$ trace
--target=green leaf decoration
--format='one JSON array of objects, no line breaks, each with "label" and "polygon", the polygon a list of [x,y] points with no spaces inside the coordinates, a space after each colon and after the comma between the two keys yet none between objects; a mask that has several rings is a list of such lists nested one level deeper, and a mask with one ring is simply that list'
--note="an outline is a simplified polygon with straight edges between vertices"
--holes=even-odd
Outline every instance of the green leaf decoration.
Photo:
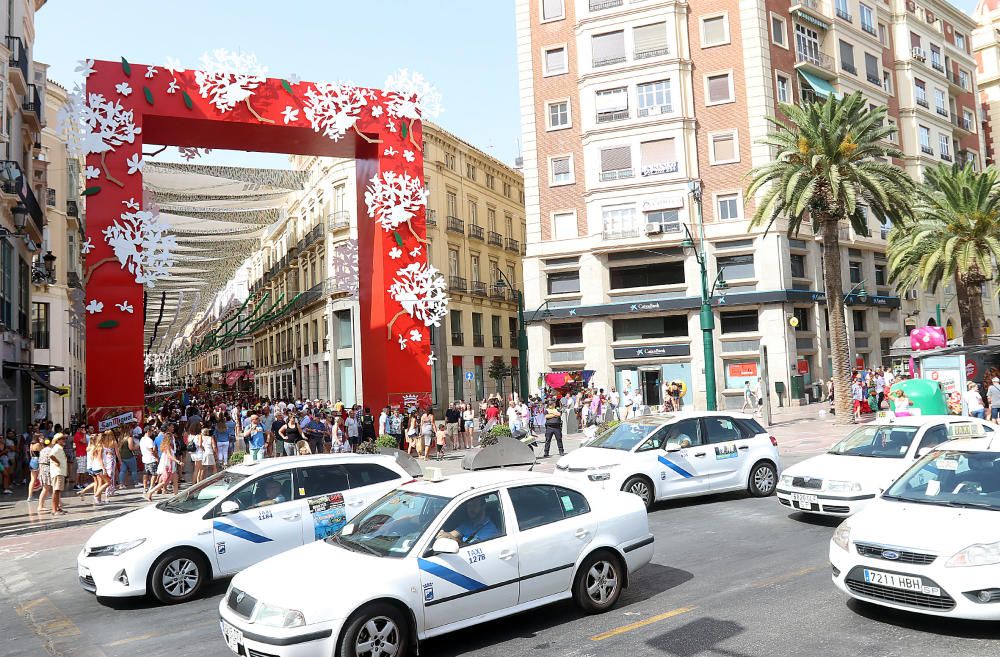
[{"label": "green leaf decoration", "polygon": [[101,190],[101,186],[90,186],[83,190],[81,193],[82,196],[88,196],[93,195],[97,193]]},{"label": "green leaf decoration", "polygon": [[402,247],[403,245],[403,241],[400,235],[397,231],[393,231],[393,235],[396,242],[397,246]]},{"label": "green leaf decoration", "polygon": [[131,77],[131,66],[124,56],[121,60],[122,69],[126,76]]},{"label": "green leaf decoration", "polygon": [[408,127],[407,123],[403,122],[401,122],[401,128],[400,126],[401,136],[404,139],[408,138],[407,137]]},{"label": "green leaf decoration", "polygon": [[148,104],[152,106],[154,104],[153,95],[151,91],[147,86],[143,86],[143,93]]},{"label": "green leaf decoration", "polygon": [[193,102],[191,98],[186,91],[182,91],[182,95],[183,101],[188,110],[193,110]]},{"label": "green leaf decoration", "polygon": [[286,91],[288,94],[293,96],[295,95],[288,81],[282,78],[281,82],[282,86]]},{"label": "green leaf decoration", "polygon": [[108,329],[116,327],[120,324],[117,320],[107,320],[99,323],[97,327],[101,329]]}]

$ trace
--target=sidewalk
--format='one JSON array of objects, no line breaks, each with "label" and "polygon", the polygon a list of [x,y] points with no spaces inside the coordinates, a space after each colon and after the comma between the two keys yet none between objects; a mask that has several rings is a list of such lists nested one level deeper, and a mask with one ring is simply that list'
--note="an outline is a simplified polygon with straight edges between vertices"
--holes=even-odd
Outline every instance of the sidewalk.
[{"label": "sidewalk", "polygon": [[[0,497],[0,538],[107,521],[147,505],[138,488],[120,489],[106,505],[93,505],[90,494],[85,498],[78,497],[75,491],[68,491],[64,498],[65,515],[53,516],[47,512],[37,514],[37,497],[29,504],[25,501],[26,486],[16,486],[14,495]],[[786,466],[806,456],[822,452],[853,429],[857,425],[836,425],[829,413],[821,418],[819,412],[829,407],[818,403],[805,406],[775,408],[772,414],[772,423],[769,430],[777,440]],[[461,464],[465,451],[448,453],[443,461],[419,461],[423,468],[440,467],[443,474],[449,475],[462,473]],[[557,459],[555,444],[552,448],[553,456],[547,459],[538,458],[533,470],[537,472],[552,473]],[[565,437],[565,451],[576,449],[584,439],[582,432]],[[161,495],[155,499],[162,500],[167,496]],[[185,477],[190,482],[190,471]]]}]

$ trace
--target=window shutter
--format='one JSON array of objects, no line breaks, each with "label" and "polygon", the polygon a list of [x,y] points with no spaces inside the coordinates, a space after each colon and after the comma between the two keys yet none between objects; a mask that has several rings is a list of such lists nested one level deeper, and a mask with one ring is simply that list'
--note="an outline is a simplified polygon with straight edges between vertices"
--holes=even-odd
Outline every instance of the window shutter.
[{"label": "window shutter", "polygon": [[910,35],[911,39],[911,48],[921,48],[921,37],[917,34],[912,31]]},{"label": "window shutter", "polygon": [[546,66],[547,71],[554,72],[565,70],[566,66],[566,52],[564,48],[560,48],[547,51],[545,54]]},{"label": "window shutter", "polygon": [[624,30],[600,35],[595,35],[592,40],[593,52],[593,58],[595,62],[606,61],[625,57],[625,53]]},{"label": "window shutter", "polygon": [[735,159],[735,141],[733,133],[717,135],[712,137],[712,142],[715,161],[727,161]]},{"label": "window shutter", "polygon": [[561,17],[563,14],[563,0],[543,0],[543,19],[549,19]]},{"label": "window shutter", "polygon": [[849,64],[852,68],[854,64],[853,51],[853,46],[844,41],[839,41],[840,49],[841,64]]},{"label": "window shutter", "polygon": [[662,22],[654,24],[636,27],[633,32],[635,52],[638,54],[643,53],[643,54],[658,51],[666,51],[668,47],[667,43],[666,22]]},{"label": "window shutter", "polygon": [[720,16],[703,21],[703,29],[705,45],[711,45],[724,42],[726,37],[725,23],[726,19]]},{"label": "window shutter", "polygon": [[709,77],[708,82],[708,96],[710,102],[716,102],[730,100],[729,74],[715,76]]},{"label": "window shutter", "polygon": [[868,77],[875,79],[879,79],[879,67],[877,58],[869,53],[865,53],[866,71]]},{"label": "window shutter", "polygon": [[631,157],[630,146],[621,146],[601,150],[601,161],[602,171],[606,172],[631,168]]},{"label": "window shutter", "polygon": [[557,176],[560,175],[569,175],[570,171],[570,161],[568,157],[556,158],[552,160],[552,165],[553,175]]},{"label": "window shutter", "polygon": [[640,144],[641,167],[653,166],[676,161],[675,142],[673,138],[644,142]]},{"label": "window shutter", "polygon": [[598,112],[610,112],[624,110],[628,109],[627,93],[625,87],[601,91],[596,94],[596,108]]}]

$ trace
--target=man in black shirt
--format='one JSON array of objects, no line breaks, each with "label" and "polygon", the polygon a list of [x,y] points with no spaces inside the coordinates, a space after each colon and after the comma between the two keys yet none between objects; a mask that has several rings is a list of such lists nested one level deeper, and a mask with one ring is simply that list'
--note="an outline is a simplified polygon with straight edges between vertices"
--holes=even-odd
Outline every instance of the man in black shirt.
[{"label": "man in black shirt", "polygon": [[457,408],[457,404],[454,403],[445,411],[446,433],[448,445],[448,449],[458,449],[458,429],[461,418],[461,414]]}]

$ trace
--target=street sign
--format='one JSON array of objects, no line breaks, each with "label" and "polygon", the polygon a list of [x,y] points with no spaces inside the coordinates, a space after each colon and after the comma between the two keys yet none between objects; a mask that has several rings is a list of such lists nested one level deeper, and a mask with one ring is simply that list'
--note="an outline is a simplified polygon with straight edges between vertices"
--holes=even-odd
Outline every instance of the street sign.
[{"label": "street sign", "polygon": [[65,397],[69,397],[71,393],[71,389],[70,386],[61,386],[60,389],[61,391],[59,396],[65,398]]},{"label": "street sign", "polygon": [[474,379],[474,373],[471,371],[467,371],[465,374],[465,380],[468,381],[473,381]]}]

